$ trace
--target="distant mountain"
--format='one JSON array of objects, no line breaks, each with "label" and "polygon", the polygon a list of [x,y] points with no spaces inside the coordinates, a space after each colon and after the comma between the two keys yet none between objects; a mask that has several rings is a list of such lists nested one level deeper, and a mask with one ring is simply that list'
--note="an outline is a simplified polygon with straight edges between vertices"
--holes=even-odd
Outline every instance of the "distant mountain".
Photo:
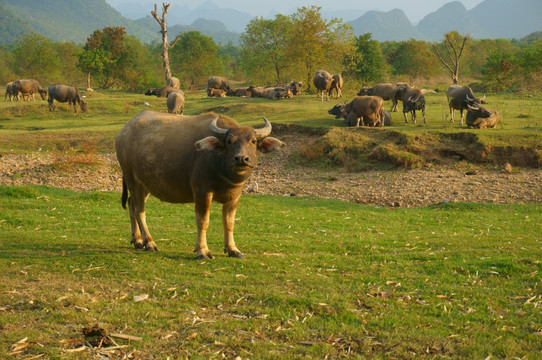
[{"label": "distant mountain", "polygon": [[521,38],[533,32],[542,30],[542,1],[538,0],[486,0],[469,11],[472,18],[488,33],[490,38]]},{"label": "distant mountain", "polygon": [[355,36],[361,35],[368,33],[372,33],[372,39],[379,41],[404,41],[412,38],[420,40],[429,40],[429,38],[413,26],[403,11],[399,9],[395,9],[388,12],[370,11],[357,19],[348,23],[352,26]]},{"label": "distant mountain", "polygon": [[[103,0],[50,0],[46,1],[40,0],[0,0],[0,18],[9,14],[15,14],[16,24],[9,20],[3,22],[11,33],[21,33],[36,32],[54,41],[65,41],[79,43],[84,43],[87,37],[96,30],[109,26],[124,26],[128,34],[136,36],[144,42],[150,42],[158,37],[155,30],[140,27],[132,21],[124,17]],[[5,32],[0,30],[0,43],[7,43],[12,42],[3,36]]]},{"label": "distant mountain", "polygon": [[488,38],[489,36],[476,20],[475,21],[462,3],[458,1],[454,1],[444,5],[435,12],[424,17],[416,27],[421,32],[433,40],[438,40],[442,39],[445,33],[455,30],[462,34],[466,34],[471,33],[472,37],[477,39]]}]

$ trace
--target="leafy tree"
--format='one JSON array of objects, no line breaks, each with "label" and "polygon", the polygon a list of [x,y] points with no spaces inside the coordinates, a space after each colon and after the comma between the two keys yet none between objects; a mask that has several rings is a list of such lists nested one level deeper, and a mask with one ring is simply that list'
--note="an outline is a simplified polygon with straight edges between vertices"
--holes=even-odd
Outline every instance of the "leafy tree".
[{"label": "leafy tree", "polygon": [[518,49],[510,40],[502,39],[484,39],[482,40],[471,40],[467,45],[469,48],[465,55],[463,68],[465,69],[464,73],[474,77],[482,78],[482,72],[485,68],[486,61],[491,51],[497,51],[509,53],[515,53]]},{"label": "leafy tree", "polygon": [[7,50],[0,48],[0,84],[2,86],[8,82],[12,81],[16,79],[16,75],[11,71],[9,64],[13,62],[12,59],[12,53]]},{"label": "leafy tree", "polygon": [[23,78],[32,78],[44,80],[55,76],[56,71],[59,67],[59,60],[52,41],[41,35],[33,33],[23,35],[18,39],[12,52],[14,61],[11,67],[13,71]]},{"label": "leafy tree", "polygon": [[285,74],[287,69],[291,67],[291,62],[288,56],[288,44],[290,40],[292,31],[291,27],[292,23],[286,16],[278,14],[273,20],[269,20],[261,18],[255,18],[247,25],[246,30],[241,36],[242,56],[244,68],[255,77],[266,82],[274,81],[278,83],[285,81]]},{"label": "leafy tree", "polygon": [[[87,59],[94,65],[93,69],[99,71],[100,78],[102,82],[101,86],[105,88],[112,86],[116,77],[122,73],[122,64],[118,62],[125,50],[125,31],[124,27],[107,27],[102,30],[95,30],[88,39],[84,47],[85,52],[91,51]],[[103,51],[92,51],[96,49]]]},{"label": "leafy tree", "polygon": [[124,50],[123,52],[117,61],[117,78],[122,84],[125,87],[132,90],[139,90],[150,87],[151,83],[153,83],[154,77],[150,69],[151,69],[153,64],[149,49],[141,44],[140,40],[134,36],[126,36],[124,40]]},{"label": "leafy tree", "polygon": [[438,59],[427,43],[422,41],[412,39],[400,43],[396,50],[388,57],[393,67],[393,73],[396,75],[406,75],[412,78],[422,77],[427,78],[434,76],[438,73]]},{"label": "leafy tree", "polygon": [[511,88],[515,82],[514,75],[514,68],[516,65],[516,60],[514,56],[511,52],[494,51],[490,51],[489,55],[486,62],[485,69],[483,72],[484,77],[482,82],[491,90],[496,91],[500,91]]},{"label": "leafy tree", "polygon": [[59,69],[57,69],[57,78],[55,82],[69,84],[75,86],[83,79],[85,74],[81,72],[80,68],[78,66],[79,54],[83,51],[82,48],[72,43],[66,42],[59,42],[54,44],[54,47],[59,60]]},{"label": "leafy tree", "polygon": [[364,82],[380,82],[387,72],[387,65],[380,46],[379,42],[371,39],[371,34],[368,33],[354,38],[354,43],[355,51],[351,59],[349,59],[349,65],[354,77]]},{"label": "leafy tree", "polygon": [[194,88],[197,84],[204,83],[210,74],[219,74],[223,73],[223,68],[217,54],[219,49],[212,38],[204,35],[197,31],[191,31],[180,34],[179,46],[171,50],[172,54],[172,59],[171,66],[180,79],[191,88]]},{"label": "leafy tree", "polygon": [[91,76],[101,75],[103,71],[108,65],[111,62],[109,54],[103,49],[99,48],[93,48],[85,50],[79,54],[78,59],[79,60],[78,65],[83,72],[87,74],[87,88],[91,88]]},{"label": "leafy tree", "polygon": [[334,19],[327,21],[323,19],[320,13],[321,8],[316,6],[299,8],[291,17],[292,23],[292,35],[290,45],[288,52],[290,60],[295,64],[300,64],[302,73],[306,76],[307,84],[309,90],[315,72],[320,68],[328,67],[333,72],[339,72],[345,58],[352,55],[353,47],[352,39],[353,35],[351,27],[342,23],[342,20]]},{"label": "leafy tree", "polygon": [[224,74],[227,78],[234,79],[241,79],[245,77],[244,72],[241,66],[241,62],[242,54],[240,46],[235,46],[231,41],[225,45],[219,46],[219,50],[218,55],[222,62],[224,69]]}]

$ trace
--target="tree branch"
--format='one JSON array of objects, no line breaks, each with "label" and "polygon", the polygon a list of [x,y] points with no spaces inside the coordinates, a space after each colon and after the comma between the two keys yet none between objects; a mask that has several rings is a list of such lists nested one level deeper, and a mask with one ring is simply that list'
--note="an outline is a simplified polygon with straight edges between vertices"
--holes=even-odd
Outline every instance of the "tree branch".
[{"label": "tree branch", "polygon": [[170,46],[168,43],[168,47],[169,49],[173,48],[180,38],[180,36],[179,34]]},{"label": "tree branch", "polygon": [[155,5],[154,11],[151,11],[151,14],[156,20],[161,26],[162,24],[162,18],[161,20],[158,16],[157,10],[157,6],[155,3],[154,7]]}]

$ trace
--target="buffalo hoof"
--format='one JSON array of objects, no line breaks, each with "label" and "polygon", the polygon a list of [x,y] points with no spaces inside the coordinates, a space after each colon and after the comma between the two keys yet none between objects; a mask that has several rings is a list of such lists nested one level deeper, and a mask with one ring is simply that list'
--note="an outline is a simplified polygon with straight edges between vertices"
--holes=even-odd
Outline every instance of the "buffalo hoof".
[{"label": "buffalo hoof", "polygon": [[202,260],[210,260],[214,259],[214,256],[210,253],[206,254],[201,254],[197,255],[197,259]]},{"label": "buffalo hoof", "polygon": [[225,252],[227,252],[229,257],[231,257],[241,259],[245,259],[245,258],[244,254],[237,250],[233,251],[226,251],[225,249]]},{"label": "buffalo hoof", "polygon": [[145,247],[142,241],[140,240],[138,241],[132,241],[134,244],[134,248],[137,250],[144,249]]},{"label": "buffalo hoof", "polygon": [[145,251],[157,251],[159,250],[155,243],[154,242],[151,242],[147,243],[145,247]]}]

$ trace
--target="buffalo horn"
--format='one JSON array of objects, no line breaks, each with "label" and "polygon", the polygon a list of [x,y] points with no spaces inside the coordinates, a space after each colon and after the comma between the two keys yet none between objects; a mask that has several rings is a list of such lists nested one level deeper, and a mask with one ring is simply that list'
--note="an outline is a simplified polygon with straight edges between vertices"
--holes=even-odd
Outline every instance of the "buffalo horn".
[{"label": "buffalo horn", "polygon": [[264,128],[254,129],[258,139],[262,139],[270,135],[272,129],[272,125],[271,124],[265,116],[263,118],[265,122]]},{"label": "buffalo horn", "polygon": [[479,107],[477,106],[472,106],[469,104],[466,105],[470,108],[468,109],[475,110],[479,110]]},{"label": "buffalo horn", "polygon": [[471,102],[474,101],[474,98],[472,98],[468,95],[470,94],[466,94],[466,99]]},{"label": "buffalo horn", "polygon": [[229,129],[225,129],[218,127],[217,122],[219,117],[217,115],[212,121],[210,125],[210,130],[216,135],[220,136],[224,136],[227,134],[228,130]]},{"label": "buffalo horn", "polygon": [[483,99],[484,101],[486,97],[485,93],[481,99],[480,98],[481,102]]}]

